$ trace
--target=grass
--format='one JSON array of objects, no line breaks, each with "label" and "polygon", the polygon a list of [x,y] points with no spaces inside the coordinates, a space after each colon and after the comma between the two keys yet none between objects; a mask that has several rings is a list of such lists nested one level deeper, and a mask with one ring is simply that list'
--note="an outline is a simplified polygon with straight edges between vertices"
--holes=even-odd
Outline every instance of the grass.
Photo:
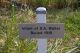
[{"label": "grass", "polygon": [[[14,14],[16,11],[15,12],[13,8],[12,11],[13,9],[12,16],[11,18],[5,18],[7,17],[0,18],[0,53],[36,53],[37,49],[37,44],[36,46],[37,40],[35,39],[26,39],[24,40],[19,38],[18,23],[35,23],[35,12],[31,9],[26,9],[28,10],[21,12],[20,10],[19,15]],[[73,49],[76,48],[74,51],[77,52],[79,51],[80,53],[80,10],[72,11],[71,11],[68,9],[63,9],[59,10],[60,9],[56,10],[48,11],[47,16],[47,22],[50,23],[64,23],[65,25],[65,35],[63,39],[48,39],[48,53],[54,53],[52,52],[59,53],[66,53],[71,51],[72,53],[73,51]]]},{"label": "grass", "polygon": [[[60,49],[60,51],[58,51],[57,53],[64,53],[75,47],[79,47],[74,44],[79,44],[79,42],[78,43],[75,42],[80,41],[80,29],[79,29],[80,28],[80,21],[79,20],[80,20],[80,16],[79,15],[80,15],[80,11],[79,10],[78,11],[71,11],[67,9],[57,10],[56,12],[55,11],[52,11],[49,13],[50,15],[48,15],[48,18],[47,18],[49,23],[55,23],[56,22],[56,23],[60,23],[61,22],[61,23],[65,23],[65,35],[63,39],[59,39],[59,41],[62,40],[62,42],[61,45],[56,50],[59,50]],[[64,48],[64,49],[61,49],[61,48]],[[62,52],[61,51],[62,50]],[[50,13],[51,13],[51,14]],[[67,43],[67,44],[66,43]],[[58,45],[57,46],[58,46]],[[60,47],[60,48],[59,48]]]}]

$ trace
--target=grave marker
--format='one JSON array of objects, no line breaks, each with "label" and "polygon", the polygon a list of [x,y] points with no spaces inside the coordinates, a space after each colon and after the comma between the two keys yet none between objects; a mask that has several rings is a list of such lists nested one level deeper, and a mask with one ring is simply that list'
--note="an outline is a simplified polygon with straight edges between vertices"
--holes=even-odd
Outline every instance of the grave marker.
[{"label": "grave marker", "polygon": [[37,53],[47,53],[47,38],[63,38],[64,32],[64,24],[62,23],[53,23],[55,24],[51,23],[46,23],[46,8],[42,7],[40,7],[36,9],[37,16],[36,17],[36,23],[34,24],[24,24],[26,23],[19,24],[19,30],[20,38],[25,38],[23,39],[28,38],[38,38],[38,42],[37,43],[38,49]]}]

